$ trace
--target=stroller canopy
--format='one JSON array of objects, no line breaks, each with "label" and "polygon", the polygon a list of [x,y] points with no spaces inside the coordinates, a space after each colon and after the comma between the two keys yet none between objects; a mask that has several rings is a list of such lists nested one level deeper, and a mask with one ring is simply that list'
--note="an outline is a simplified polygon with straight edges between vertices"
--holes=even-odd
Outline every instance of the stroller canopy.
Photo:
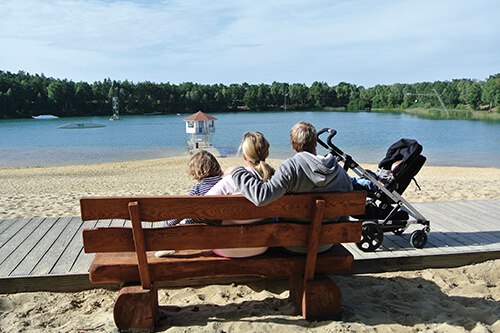
[{"label": "stroller canopy", "polygon": [[395,179],[395,183],[390,187],[394,186],[398,193],[402,194],[416,174],[418,173],[427,159],[421,155],[423,148],[416,140],[403,138],[398,141],[389,147],[385,157],[379,164],[379,168],[387,170],[391,170],[392,165],[396,162],[400,161],[402,162],[392,170],[393,175]]},{"label": "stroller canopy", "polygon": [[391,170],[392,164],[398,161],[403,161],[391,171],[396,175],[402,172],[405,166],[412,164],[416,157],[420,155],[422,151],[422,147],[416,140],[403,138],[398,141],[390,146],[388,150],[384,159],[380,161],[378,167],[384,169]]}]

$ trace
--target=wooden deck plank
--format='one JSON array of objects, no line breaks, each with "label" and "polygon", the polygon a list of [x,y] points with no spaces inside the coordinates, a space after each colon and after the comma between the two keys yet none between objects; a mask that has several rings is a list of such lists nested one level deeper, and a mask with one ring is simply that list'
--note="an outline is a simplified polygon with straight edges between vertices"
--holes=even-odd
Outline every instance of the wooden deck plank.
[{"label": "wooden deck plank", "polygon": [[500,205],[500,200],[491,200],[494,202],[482,201],[450,202],[428,203],[425,209],[430,209],[437,210],[444,214],[449,214],[456,217],[465,225],[483,230],[488,230],[489,224],[485,224],[482,219],[488,220],[489,221],[496,218],[496,211]]},{"label": "wooden deck plank", "polygon": [[110,224],[110,226],[114,226],[119,227],[125,226],[125,220],[115,219],[113,219]]},{"label": "wooden deck plank", "polygon": [[35,218],[27,223],[13,235],[0,250],[0,257],[2,261],[0,265],[0,271],[5,272],[9,276],[11,273],[33,248],[38,242],[47,232],[51,228],[55,221],[53,220],[47,220],[44,218]]},{"label": "wooden deck plank", "polygon": [[447,214],[461,221],[461,225],[465,227],[470,228],[482,230],[490,230],[488,225],[479,220],[483,218],[490,219],[494,216],[485,216],[484,212],[480,210],[474,209],[470,206],[463,203],[456,203],[450,202],[446,203],[447,211],[442,213]]},{"label": "wooden deck plank", "polygon": [[2,239],[6,239],[5,238],[3,235],[6,229],[10,228],[12,225],[16,223],[19,219],[0,219],[0,246],[2,243]]},{"label": "wooden deck plank", "polygon": [[[7,227],[0,234],[0,249],[7,245],[10,241],[21,229],[25,228],[27,223],[28,223],[33,219],[23,218],[22,219],[2,220],[2,225],[4,225]],[[0,258],[5,258],[2,253]],[[43,219],[39,218],[37,219],[41,221]]]},{"label": "wooden deck plank", "polygon": [[[441,222],[446,223],[446,227],[442,227],[441,230],[448,230],[449,233],[451,229],[456,234],[460,234],[460,238],[466,243],[471,244],[486,244],[498,241],[498,238],[488,232],[488,230],[483,230],[486,228],[479,229],[466,222],[463,222],[463,215],[456,212],[452,212],[445,214],[437,211],[433,213],[428,215]],[[492,227],[487,229],[494,228]]]},{"label": "wooden deck plank", "polygon": [[[497,238],[487,232],[482,232],[482,231],[476,227],[467,222],[465,215],[455,211],[446,212],[446,213],[439,209],[439,206],[435,206],[433,210],[428,210],[427,215],[432,218],[433,221],[439,221],[439,224],[431,222],[431,229],[436,230],[459,233],[464,237],[464,242],[489,243],[498,241]],[[496,227],[492,226],[490,229]],[[448,205],[446,203],[442,205]]]},{"label": "wooden deck plank", "polygon": [[[414,249],[409,242],[411,232],[421,228],[420,224],[411,225],[401,237],[388,232],[384,233],[384,240],[381,248],[372,253],[361,252],[354,243],[344,245],[353,253],[355,260],[355,272],[369,272],[432,267],[448,267],[491,259],[500,258],[500,220],[497,216],[497,210],[500,205],[500,200],[487,200],[452,202],[413,203],[415,208],[431,221],[431,231],[428,235],[428,244],[422,249]],[[64,290],[74,290],[87,289],[92,286],[86,278],[90,263],[94,254],[83,254],[82,229],[97,226],[132,226],[129,220],[110,220],[82,222],[79,217],[60,217],[62,218],[0,219],[0,290],[26,291],[33,290],[49,290],[62,280]],[[161,227],[163,222],[144,224],[148,227]]]},{"label": "wooden deck plank", "polygon": [[59,222],[65,226],[60,232],[57,236],[57,238],[52,245],[48,250],[43,257],[32,269],[30,275],[40,276],[41,275],[47,275],[52,271],[65,250],[70,244],[74,236],[78,233],[83,223],[79,217],[66,217],[57,222]]},{"label": "wooden deck plank", "polygon": [[[78,239],[78,244],[81,246],[77,256],[74,262],[70,268],[69,271],[70,274],[75,274],[84,273],[88,272],[88,269],[95,255],[96,254],[90,254],[84,253],[83,246],[83,240],[80,232],[80,236]],[[112,220],[99,220],[95,226],[96,227],[107,227],[111,225]]]},{"label": "wooden deck plank", "polygon": [[43,262],[43,259],[47,257],[47,253],[53,244],[58,243],[57,238],[58,236],[66,226],[69,219],[64,217],[60,218],[47,218],[42,222],[47,223],[51,222],[51,226],[44,235],[39,235],[39,241],[33,243],[34,246],[18,264],[16,268],[8,275],[12,276],[28,276],[35,266],[39,263]]},{"label": "wooden deck plank", "polygon": [[[65,274],[69,274],[74,263],[76,259],[80,253],[83,249],[82,230],[85,228],[94,228],[98,221],[84,221],[76,231],[71,237],[71,240],[61,255],[52,269],[49,274],[60,275]],[[88,272],[88,266],[87,269]],[[81,269],[84,270],[84,268]]]},{"label": "wooden deck plank", "polygon": [[[498,238],[499,233],[495,232],[484,233],[458,220],[458,218],[464,219],[465,213],[458,216],[450,216],[445,211],[454,209],[448,202],[440,203],[418,203],[414,205],[422,214],[431,220],[431,227],[432,231],[428,234],[429,239],[427,245],[423,248],[426,252],[438,255],[457,253],[457,248],[460,248],[464,253],[479,250],[489,250],[488,246],[494,242],[500,242]],[[379,253],[389,251],[391,257],[410,255],[415,255],[411,252],[403,252],[411,247],[409,240],[412,231],[420,228],[420,224],[414,224],[409,227],[402,236],[398,236],[394,235],[389,232],[384,233],[384,241],[381,248],[374,253]],[[349,250],[353,251],[355,258],[379,258],[383,256],[366,253],[356,250],[356,246],[348,246]],[[491,203],[485,201],[475,210],[484,210],[485,204],[491,207]],[[469,201],[457,203],[466,207]],[[499,229],[499,225],[490,227],[487,229]]]},{"label": "wooden deck plank", "polygon": [[500,200],[493,200],[489,201],[483,200],[474,200],[467,202],[450,202],[450,206],[459,208],[462,211],[473,221],[483,218],[488,219],[494,218],[498,216],[498,207],[500,207]]}]

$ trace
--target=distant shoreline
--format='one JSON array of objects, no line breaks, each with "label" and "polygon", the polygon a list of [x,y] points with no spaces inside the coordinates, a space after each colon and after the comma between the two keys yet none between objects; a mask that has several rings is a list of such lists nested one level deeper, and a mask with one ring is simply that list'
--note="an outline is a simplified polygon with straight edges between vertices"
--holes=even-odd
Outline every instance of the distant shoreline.
[{"label": "distant shoreline", "polygon": [[[421,117],[435,119],[456,119],[479,120],[487,120],[500,121],[500,114],[498,106],[489,110],[477,110],[458,108],[447,108],[449,115],[449,117],[442,108],[411,108],[405,109],[393,108],[376,108],[361,110],[348,110],[344,107],[325,107],[322,109],[300,109],[290,106],[286,111],[279,108],[272,108],[263,110],[242,108],[237,110],[225,111],[219,111],[221,112],[236,113],[259,112],[302,112],[345,112],[349,113],[364,112],[389,113],[403,113],[414,114]],[[99,117],[103,114],[89,115],[74,115],[68,116],[68,118],[81,117]],[[16,118],[3,116],[0,120],[19,119],[31,119],[31,117],[20,117]],[[178,112],[163,112],[156,114],[161,115],[178,115]],[[148,115],[151,113],[146,113],[142,114],[125,114],[125,116],[137,116]],[[180,114],[188,115],[192,113],[191,111],[187,112],[181,112]],[[58,118],[65,118],[67,117],[61,116]]]}]

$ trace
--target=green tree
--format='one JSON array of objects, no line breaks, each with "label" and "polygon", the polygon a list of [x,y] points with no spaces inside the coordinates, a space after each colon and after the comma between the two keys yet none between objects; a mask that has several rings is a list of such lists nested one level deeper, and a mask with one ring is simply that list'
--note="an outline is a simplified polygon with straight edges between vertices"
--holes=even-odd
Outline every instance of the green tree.
[{"label": "green tree", "polygon": [[334,88],[336,100],[333,104],[334,106],[339,107],[343,107],[347,108],[353,88],[353,86],[345,82],[341,82]]},{"label": "green tree", "polygon": [[298,107],[302,109],[306,106],[308,95],[308,88],[304,83],[300,84],[296,83],[289,86],[289,104],[293,105],[294,107]]},{"label": "green tree", "polygon": [[78,111],[78,114],[88,115],[92,114],[91,102],[93,99],[92,91],[92,87],[86,82],[79,82],[75,84],[75,107]]},{"label": "green tree", "polygon": [[467,102],[473,109],[477,109],[478,107],[481,103],[482,92],[482,88],[480,84],[478,82],[474,82],[470,87],[467,96]]},{"label": "green tree", "polygon": [[495,75],[497,76],[490,76],[490,77],[486,82],[484,86],[484,98],[485,102],[490,104],[493,107],[500,106],[500,74]]},{"label": "green tree", "polygon": [[57,114],[63,116],[70,116],[75,115],[73,107],[75,92],[75,86],[72,81],[62,80],[57,80],[50,83],[47,89],[48,93],[48,97],[50,101],[54,106]]},{"label": "green tree", "polygon": [[258,109],[260,105],[259,101],[258,90],[258,86],[252,85],[250,85],[246,90],[243,99],[244,104],[249,108],[252,109]]},{"label": "green tree", "polygon": [[309,98],[310,98],[312,102],[314,107],[318,108],[322,108],[328,105],[329,97],[330,96],[329,87],[326,83],[322,82],[314,81],[309,91]]}]

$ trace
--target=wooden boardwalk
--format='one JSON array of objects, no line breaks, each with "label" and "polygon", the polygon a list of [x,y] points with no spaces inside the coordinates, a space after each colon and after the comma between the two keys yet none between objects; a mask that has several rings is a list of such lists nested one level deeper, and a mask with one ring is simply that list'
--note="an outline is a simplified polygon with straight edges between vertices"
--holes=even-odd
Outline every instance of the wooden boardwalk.
[{"label": "wooden boardwalk", "polygon": [[[346,244],[355,257],[354,273],[420,269],[434,267],[451,267],[493,259],[500,258],[500,221],[497,210],[500,206],[500,200],[479,200],[475,201],[421,203],[412,204],[430,221],[431,231],[428,235],[428,242],[424,249],[416,249],[411,246],[409,239],[411,231],[423,227],[418,224],[413,225],[401,236],[385,233],[382,247],[371,253],[365,253],[358,250],[355,244]],[[47,290],[52,291],[73,291],[97,287],[88,281],[88,269],[94,254],[83,254],[82,229],[98,226],[106,226],[131,225],[127,220],[107,220],[82,222],[79,217],[60,217],[56,218],[8,219],[0,220],[0,293]],[[158,226],[149,222],[149,226]]]}]

